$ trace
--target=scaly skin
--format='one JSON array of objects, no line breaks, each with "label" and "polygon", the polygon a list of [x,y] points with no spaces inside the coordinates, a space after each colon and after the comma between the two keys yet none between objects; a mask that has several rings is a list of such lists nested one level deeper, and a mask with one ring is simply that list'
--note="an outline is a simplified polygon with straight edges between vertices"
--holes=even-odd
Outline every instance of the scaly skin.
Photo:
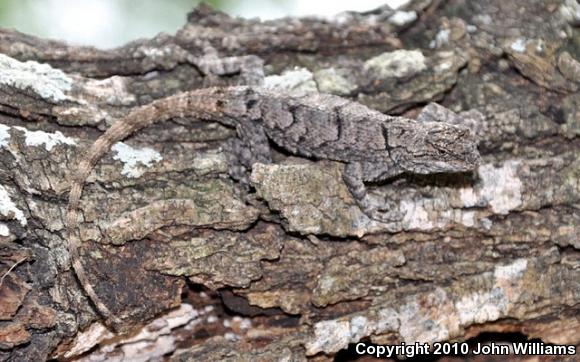
[{"label": "scaly skin", "polygon": [[[478,165],[479,158],[473,137],[465,127],[436,122],[419,122],[399,117],[392,117],[339,97],[321,94],[298,97],[283,95],[257,88],[241,86],[224,88],[207,88],[179,94],[158,100],[134,110],[118,121],[97,139],[79,163],[77,174],[72,181],[69,199],[67,222],[69,238],[69,250],[74,270],[83,288],[109,326],[118,329],[123,323],[101,300],[93,288],[80,261],[79,204],[84,184],[94,166],[114,144],[151,125],[177,117],[185,117],[212,120],[237,129],[238,135],[255,156],[250,159],[241,161],[248,166],[255,162],[269,162],[269,140],[293,154],[343,162],[347,165],[345,180],[357,200],[363,200],[366,192],[362,181],[379,181],[403,172],[422,173],[455,172],[470,171]],[[368,208],[363,201],[360,207]]]}]

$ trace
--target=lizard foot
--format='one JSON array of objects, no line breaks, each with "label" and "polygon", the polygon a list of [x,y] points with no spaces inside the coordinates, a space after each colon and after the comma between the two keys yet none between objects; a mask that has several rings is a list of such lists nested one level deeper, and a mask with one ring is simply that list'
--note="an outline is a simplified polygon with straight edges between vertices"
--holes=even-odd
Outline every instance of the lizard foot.
[{"label": "lizard foot", "polygon": [[378,206],[376,200],[375,202],[369,194],[361,200],[357,200],[360,208],[368,217],[372,219],[377,221],[386,223],[397,222],[402,220],[403,216],[399,210],[398,206],[394,203],[386,201],[380,203],[380,207]]},{"label": "lizard foot", "polygon": [[362,180],[362,170],[360,164],[356,163],[351,163],[346,165],[343,175],[343,179],[351,194],[361,210],[370,218],[377,221],[387,223],[401,221],[403,217],[399,210],[398,205],[385,198],[369,193]]}]

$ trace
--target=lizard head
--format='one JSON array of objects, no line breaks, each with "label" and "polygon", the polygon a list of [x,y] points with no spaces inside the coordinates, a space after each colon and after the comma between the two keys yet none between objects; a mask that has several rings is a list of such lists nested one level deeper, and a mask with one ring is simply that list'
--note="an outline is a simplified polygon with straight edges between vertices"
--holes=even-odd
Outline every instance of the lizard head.
[{"label": "lizard head", "polygon": [[408,172],[423,174],[471,171],[477,167],[480,161],[480,156],[477,149],[477,143],[474,136],[469,129],[463,126],[440,122],[420,122],[408,120],[404,122],[396,122],[395,127],[390,127],[388,143],[391,148],[391,156]]}]

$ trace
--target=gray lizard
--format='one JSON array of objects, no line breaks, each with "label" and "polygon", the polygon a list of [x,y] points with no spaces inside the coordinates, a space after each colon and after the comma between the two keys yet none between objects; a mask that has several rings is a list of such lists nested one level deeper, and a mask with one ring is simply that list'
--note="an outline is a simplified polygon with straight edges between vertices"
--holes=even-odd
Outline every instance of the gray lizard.
[{"label": "gray lizard", "polygon": [[242,165],[248,168],[255,162],[271,163],[270,141],[290,153],[305,157],[338,161],[345,164],[344,179],[354,197],[364,211],[372,217],[382,220],[389,219],[390,215],[377,210],[367,197],[364,182],[379,182],[405,172],[423,174],[447,172],[461,172],[473,170],[480,161],[473,136],[467,128],[440,122],[421,122],[400,117],[388,116],[355,102],[340,97],[323,94],[316,94],[304,96],[291,96],[255,87],[240,86],[223,88],[206,88],[174,95],[135,109],[112,125],[104,134],[97,139],[81,160],[71,186],[67,219],[69,238],[69,249],[73,267],[83,288],[111,327],[120,326],[121,322],[102,302],[92,287],[80,261],[79,202],[84,184],[94,166],[113,144],[148,126],[176,117],[187,117],[205,120],[211,120],[236,129],[240,141],[234,149]]}]

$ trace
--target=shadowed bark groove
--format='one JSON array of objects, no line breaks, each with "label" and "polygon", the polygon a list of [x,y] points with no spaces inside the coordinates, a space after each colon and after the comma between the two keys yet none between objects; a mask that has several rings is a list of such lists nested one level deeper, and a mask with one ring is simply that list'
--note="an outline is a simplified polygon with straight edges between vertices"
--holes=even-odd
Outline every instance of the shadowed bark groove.
[{"label": "shadowed bark groove", "polygon": [[[362,340],[382,344],[475,340],[494,334],[558,344],[580,345],[580,210],[580,23],[578,3],[570,0],[534,0],[519,2],[496,0],[417,0],[396,11],[385,7],[366,13],[345,13],[333,19],[291,18],[265,22],[233,18],[202,5],[192,11],[181,31],[109,50],[73,46],[0,28],[0,361],[81,360],[275,360],[286,355],[292,360],[326,361],[352,352],[352,345]],[[359,164],[368,180],[390,179],[365,184],[368,204],[389,211],[393,219],[378,221],[366,215],[344,178],[347,153],[321,157],[307,148],[300,150],[300,141],[328,148],[351,132],[359,142],[365,135],[346,123],[362,106],[424,122],[442,122],[470,129],[482,159],[472,171],[424,175],[393,172],[396,156],[386,171],[373,162]],[[330,126],[320,132],[329,139],[310,140],[313,132],[301,123],[301,104],[293,104],[275,126],[285,130],[268,143],[261,128],[236,129],[235,117],[226,112],[218,122],[202,113],[162,109],[157,101],[183,92],[221,86],[248,86],[285,97],[319,99],[323,109],[332,97],[316,95],[325,92],[357,102],[356,109],[336,107],[334,113],[317,115]],[[79,179],[79,160],[103,132],[135,109],[143,109],[143,118],[172,118],[143,129],[114,145],[88,175],[78,207],[79,260],[95,293],[116,318],[121,335],[109,330],[72,269],[66,226],[67,204],[72,181]],[[575,356],[542,356],[543,361],[573,361]],[[384,147],[392,147],[393,133],[379,133]],[[360,128],[373,126],[367,117],[358,118]],[[254,105],[246,99],[244,110]]]}]

